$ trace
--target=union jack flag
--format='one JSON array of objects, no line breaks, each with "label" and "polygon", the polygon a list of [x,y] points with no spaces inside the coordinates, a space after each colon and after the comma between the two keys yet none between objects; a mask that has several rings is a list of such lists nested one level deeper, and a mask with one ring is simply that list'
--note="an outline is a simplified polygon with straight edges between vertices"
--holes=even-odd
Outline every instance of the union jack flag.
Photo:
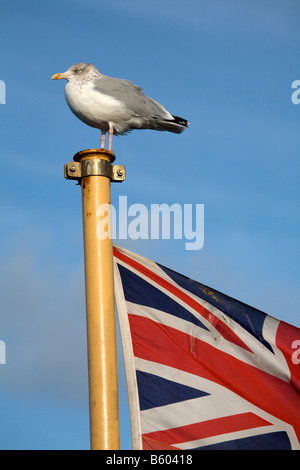
[{"label": "union jack flag", "polygon": [[220,449],[300,449],[300,365],[293,345],[300,345],[300,329],[279,320],[145,258],[119,247],[114,247],[116,297],[126,370],[131,420],[133,449],[156,450],[180,449],[185,450]]}]

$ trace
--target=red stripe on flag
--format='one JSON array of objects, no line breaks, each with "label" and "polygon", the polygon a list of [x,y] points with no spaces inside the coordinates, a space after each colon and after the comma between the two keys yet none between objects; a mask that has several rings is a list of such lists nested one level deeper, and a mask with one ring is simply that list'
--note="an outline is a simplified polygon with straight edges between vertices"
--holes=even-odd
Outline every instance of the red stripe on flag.
[{"label": "red stripe on flag", "polygon": [[200,422],[180,427],[169,429],[162,431],[158,431],[145,434],[143,437],[149,439],[149,438],[157,441],[166,443],[168,445],[177,444],[206,438],[223,434],[261,427],[273,424],[250,412],[246,413],[218,418],[207,421]]},{"label": "red stripe on flag", "polygon": [[181,290],[155,273],[136,261],[122,253],[114,247],[114,256],[127,264],[159,285],[178,297],[179,298],[205,318],[226,340],[252,353],[248,346],[221,320]]},{"label": "red stripe on flag", "polygon": [[129,314],[129,319],[132,337],[134,355],[143,359],[159,363],[191,373],[215,382],[231,390],[238,395],[280,419],[292,425],[300,439],[300,417],[299,396],[290,384],[263,371],[239,360],[190,335],[140,316]]}]

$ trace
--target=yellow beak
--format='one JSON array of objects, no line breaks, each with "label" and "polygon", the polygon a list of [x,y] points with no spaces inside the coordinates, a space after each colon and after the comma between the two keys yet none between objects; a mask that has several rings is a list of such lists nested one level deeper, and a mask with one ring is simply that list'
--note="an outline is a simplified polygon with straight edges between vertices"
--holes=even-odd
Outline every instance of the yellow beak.
[{"label": "yellow beak", "polygon": [[64,73],[58,73],[54,74],[51,78],[51,79],[56,80],[62,79],[66,79],[66,77]]}]

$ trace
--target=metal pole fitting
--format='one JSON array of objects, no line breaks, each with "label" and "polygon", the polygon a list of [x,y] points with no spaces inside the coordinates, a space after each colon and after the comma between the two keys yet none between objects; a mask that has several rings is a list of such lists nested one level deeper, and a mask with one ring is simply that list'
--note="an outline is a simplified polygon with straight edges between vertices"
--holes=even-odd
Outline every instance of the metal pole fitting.
[{"label": "metal pole fitting", "polygon": [[121,182],[125,180],[126,176],[126,170],[124,166],[120,165],[111,165],[115,158],[114,154],[104,149],[89,149],[76,153],[73,158],[75,160],[66,164],[64,168],[64,175],[66,179],[78,180],[78,181],[87,176],[106,176],[113,182]]}]

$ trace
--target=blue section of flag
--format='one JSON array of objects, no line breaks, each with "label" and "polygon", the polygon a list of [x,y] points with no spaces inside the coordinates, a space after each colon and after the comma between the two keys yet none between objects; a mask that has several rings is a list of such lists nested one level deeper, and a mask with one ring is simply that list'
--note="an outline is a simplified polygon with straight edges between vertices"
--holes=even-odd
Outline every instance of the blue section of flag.
[{"label": "blue section of flag", "polygon": [[138,387],[140,404],[141,411],[151,408],[168,405],[174,403],[192,399],[202,397],[208,395],[206,392],[159,377],[153,374],[137,371],[136,371]]},{"label": "blue section of flag", "polygon": [[161,291],[144,280],[123,266],[118,266],[124,287],[124,292],[126,301],[160,310],[192,323],[206,330],[208,329],[190,312],[166,295]]}]

